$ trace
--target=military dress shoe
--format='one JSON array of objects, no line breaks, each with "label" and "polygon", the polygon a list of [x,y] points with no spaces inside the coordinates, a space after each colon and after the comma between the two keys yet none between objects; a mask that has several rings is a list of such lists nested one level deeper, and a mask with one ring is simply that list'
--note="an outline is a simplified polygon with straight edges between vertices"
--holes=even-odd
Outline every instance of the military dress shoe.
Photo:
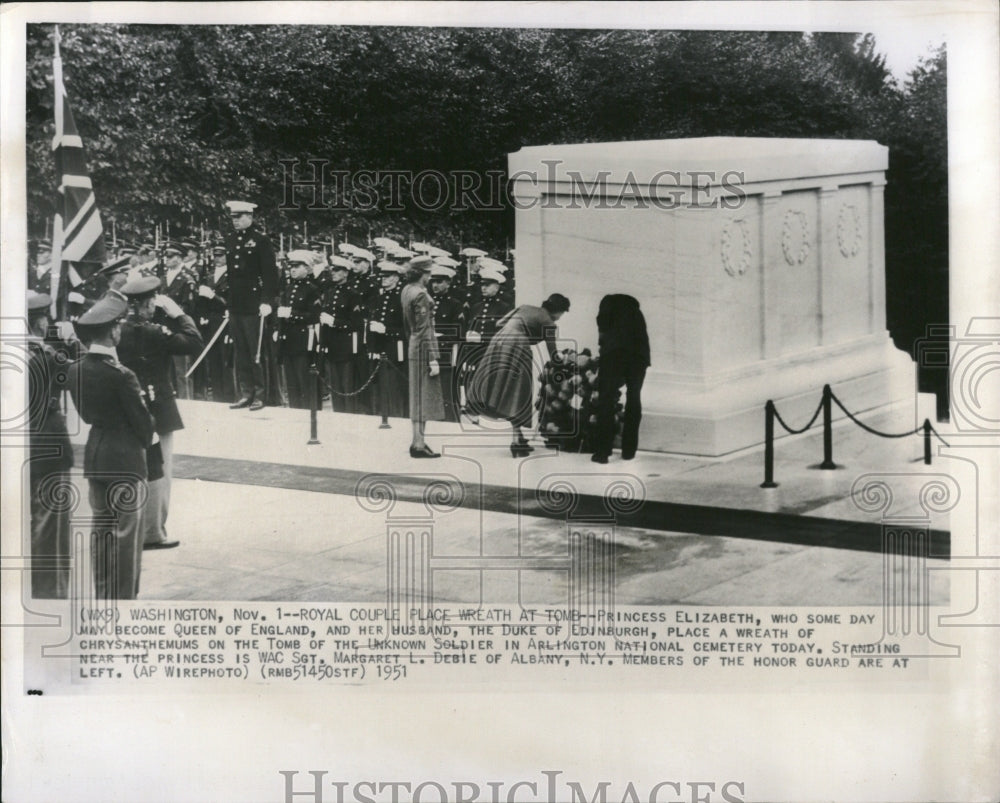
[{"label": "military dress shoe", "polygon": [[180,544],[179,540],[166,540],[162,541],[143,543],[143,550],[162,549],[168,549],[178,547]]},{"label": "military dress shoe", "polygon": [[441,455],[430,449],[425,443],[422,447],[416,448],[412,446],[409,449],[411,458],[439,458]]},{"label": "military dress shoe", "polygon": [[609,455],[601,453],[594,453],[591,458],[591,461],[600,464],[608,464]]},{"label": "military dress shoe", "polygon": [[229,405],[230,409],[239,409],[246,408],[251,406],[252,401],[251,397],[244,397],[234,403]]},{"label": "military dress shoe", "polygon": [[259,400],[254,400],[249,407],[249,411],[259,411],[265,407],[265,403]]},{"label": "military dress shoe", "polygon": [[621,456],[623,460],[630,460],[634,458],[637,450],[626,450],[622,449]]}]

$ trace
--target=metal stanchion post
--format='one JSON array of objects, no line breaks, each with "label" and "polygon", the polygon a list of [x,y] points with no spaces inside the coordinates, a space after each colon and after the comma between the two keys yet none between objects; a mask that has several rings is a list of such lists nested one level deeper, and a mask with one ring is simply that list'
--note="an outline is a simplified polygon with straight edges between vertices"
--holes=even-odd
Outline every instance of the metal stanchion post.
[{"label": "metal stanchion post", "polygon": [[380,399],[381,417],[380,429],[392,428],[388,421],[387,410],[388,401],[386,397],[385,384],[383,380],[383,376],[385,369],[384,361],[387,359],[387,355],[383,353],[380,358],[378,367],[379,375],[377,379],[378,394]]},{"label": "metal stanchion post", "polygon": [[312,380],[312,388],[310,410],[310,438],[307,445],[318,445],[320,442],[318,438],[318,428],[317,411],[322,397],[321,392],[320,372],[317,365],[315,344],[312,342],[314,329],[310,328],[310,353],[311,357],[310,372],[310,376]]},{"label": "metal stanchion post", "polygon": [[823,413],[823,442],[824,454],[823,461],[820,465],[820,469],[829,470],[836,469],[837,467],[832,458],[832,389],[828,384],[823,387],[823,397],[822,401]]},{"label": "metal stanchion post", "polygon": [[777,484],[774,479],[774,405],[772,400],[767,400],[765,407],[765,475],[764,482],[759,486],[762,488],[776,488]]},{"label": "metal stanchion post", "polygon": [[927,465],[931,465],[932,461],[931,440],[932,428],[929,419],[924,418],[923,427],[923,436],[924,458],[924,463]]}]

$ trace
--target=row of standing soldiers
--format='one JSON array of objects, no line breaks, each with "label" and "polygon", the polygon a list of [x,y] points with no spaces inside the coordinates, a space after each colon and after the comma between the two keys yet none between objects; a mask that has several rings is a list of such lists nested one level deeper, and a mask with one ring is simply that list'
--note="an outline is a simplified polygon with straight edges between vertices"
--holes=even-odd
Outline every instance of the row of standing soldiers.
[{"label": "row of standing soldiers", "polygon": [[[268,405],[310,408],[312,394],[319,385],[318,408],[328,399],[334,411],[402,417],[408,416],[407,355],[400,295],[406,267],[404,258],[368,259],[373,255],[359,248],[350,258],[317,250],[291,250],[280,265],[275,314],[267,317],[259,347]],[[513,308],[513,284],[492,262],[473,255],[452,269],[444,260],[433,269],[430,286],[441,353],[441,367],[447,420],[457,421],[464,402],[466,385],[496,329],[496,322]],[[239,397],[238,382],[234,381],[234,345],[232,331],[225,324],[230,291],[226,244],[213,247],[211,266],[206,258],[194,263],[190,249],[168,247],[165,292],[195,320],[205,343],[216,340],[192,375],[190,386],[184,378],[193,358],[175,357],[174,379],[179,396],[230,402]]]},{"label": "row of standing soldiers", "polygon": [[[287,259],[289,277],[281,291],[276,338],[279,359],[284,366],[290,407],[309,407],[314,386],[310,379],[313,369],[326,377],[321,384],[330,395],[333,410],[396,417],[408,417],[407,356],[401,301],[401,278],[406,266],[385,259],[377,263],[377,274],[356,269],[340,256],[318,261],[309,251],[291,251]],[[449,266],[435,265],[431,275],[431,290],[447,421],[458,421],[465,397],[464,389],[496,328],[496,322],[512,309],[511,299],[502,289],[507,279],[497,271],[475,269],[460,276]]]}]

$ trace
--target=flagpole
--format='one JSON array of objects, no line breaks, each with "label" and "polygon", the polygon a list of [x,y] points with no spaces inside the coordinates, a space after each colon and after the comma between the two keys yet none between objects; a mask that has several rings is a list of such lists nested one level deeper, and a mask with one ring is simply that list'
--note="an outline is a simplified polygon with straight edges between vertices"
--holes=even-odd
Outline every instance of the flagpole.
[{"label": "flagpole", "polygon": [[[57,211],[53,218],[50,286],[51,300],[50,313],[53,321],[63,320],[67,305],[59,303],[62,262],[63,231],[61,214]],[[56,137],[60,136],[63,131],[62,67],[60,49],[60,34],[58,25],[54,25],[54,48],[53,71],[55,126]]]}]

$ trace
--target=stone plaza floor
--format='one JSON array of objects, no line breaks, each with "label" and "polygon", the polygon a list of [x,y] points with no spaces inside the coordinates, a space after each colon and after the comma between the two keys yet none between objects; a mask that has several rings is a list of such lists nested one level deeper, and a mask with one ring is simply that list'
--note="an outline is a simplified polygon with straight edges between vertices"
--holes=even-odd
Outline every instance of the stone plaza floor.
[{"label": "stone plaza floor", "polygon": [[[881,603],[886,565],[879,516],[856,504],[855,481],[864,474],[893,472],[894,511],[924,516],[915,490],[940,467],[922,465],[919,437],[884,441],[843,421],[834,425],[836,471],[816,470],[823,453],[820,432],[776,441],[775,489],[762,489],[762,447],[716,460],[640,452],[634,460],[595,465],[586,454],[556,453],[535,440],[536,451],[529,458],[511,459],[504,429],[430,422],[427,441],[445,455],[436,461],[409,458],[409,421],[391,418],[391,429],[379,429],[379,418],[321,411],[318,416],[319,444],[309,446],[309,412],[273,407],[254,413],[208,402],[180,401],[186,428],[175,434],[175,469],[167,534],[182,541],[179,548],[144,552],[140,599],[377,602],[387,597],[388,531],[418,527],[433,535],[433,555],[446,564],[433,570],[433,599],[440,602],[554,604],[567,601],[568,571],[544,568],[544,559],[567,555],[571,530],[605,543],[612,565],[616,602],[623,604],[874,605]],[[930,561],[930,603],[948,601],[947,574],[932,569],[947,566],[948,517],[933,515]],[[542,559],[538,568],[516,568],[502,560],[487,572],[481,569],[482,558]],[[891,432],[907,428],[888,416],[869,422]],[[79,467],[87,428],[74,435]]]}]

